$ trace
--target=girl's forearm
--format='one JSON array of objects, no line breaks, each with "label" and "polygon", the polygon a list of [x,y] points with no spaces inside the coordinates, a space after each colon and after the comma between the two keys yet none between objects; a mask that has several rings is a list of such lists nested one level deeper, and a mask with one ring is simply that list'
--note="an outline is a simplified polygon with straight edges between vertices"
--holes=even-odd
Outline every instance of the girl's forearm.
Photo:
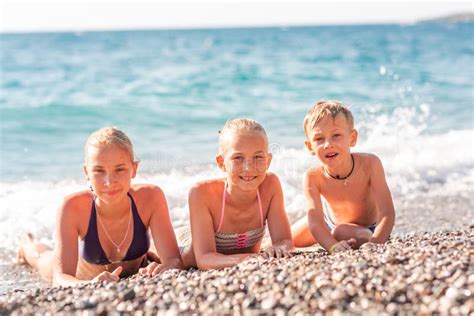
[{"label": "girl's forearm", "polygon": [[180,257],[170,257],[163,261],[162,265],[163,267],[163,271],[165,270],[174,269],[178,269],[182,270],[184,269],[184,265]]},{"label": "girl's forearm", "polygon": [[275,247],[279,247],[283,248],[288,251],[290,251],[294,249],[294,247],[293,243],[291,239],[286,239],[273,243],[274,248]]},{"label": "girl's forearm", "polygon": [[86,284],[90,282],[90,280],[81,280],[71,275],[63,273],[55,273],[53,277],[53,286],[74,286],[80,284]]},{"label": "girl's forearm", "polygon": [[208,253],[196,258],[198,267],[201,270],[206,270],[217,269],[234,266],[250,257],[256,255],[252,253],[238,254],[227,255],[215,252],[211,253]]}]

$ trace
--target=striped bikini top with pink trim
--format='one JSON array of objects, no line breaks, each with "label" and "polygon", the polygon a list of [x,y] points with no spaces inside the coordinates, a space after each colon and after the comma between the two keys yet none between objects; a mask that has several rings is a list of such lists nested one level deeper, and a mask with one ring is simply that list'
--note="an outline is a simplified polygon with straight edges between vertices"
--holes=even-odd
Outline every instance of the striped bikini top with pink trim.
[{"label": "striped bikini top with pink trim", "polygon": [[263,216],[263,212],[260,195],[257,189],[257,199],[258,199],[261,227],[253,230],[242,233],[231,233],[233,234],[220,233],[220,230],[223,223],[225,207],[225,202],[227,185],[225,185],[223,192],[222,204],[221,209],[221,216],[219,225],[215,234],[215,238],[216,250],[220,252],[228,250],[236,250],[251,247],[258,243],[263,237],[265,233],[265,226]]}]

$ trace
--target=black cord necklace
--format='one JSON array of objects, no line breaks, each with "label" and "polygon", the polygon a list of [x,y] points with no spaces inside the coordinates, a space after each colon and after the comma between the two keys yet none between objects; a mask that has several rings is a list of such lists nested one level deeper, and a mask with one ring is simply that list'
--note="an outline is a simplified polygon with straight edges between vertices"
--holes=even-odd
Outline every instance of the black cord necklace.
[{"label": "black cord necklace", "polygon": [[338,180],[344,180],[344,184],[346,187],[349,182],[348,178],[350,177],[354,169],[355,165],[355,162],[354,157],[351,153],[352,166],[350,172],[345,177],[341,177],[338,175],[335,176],[331,175],[327,169],[323,167],[324,173],[333,179]]}]

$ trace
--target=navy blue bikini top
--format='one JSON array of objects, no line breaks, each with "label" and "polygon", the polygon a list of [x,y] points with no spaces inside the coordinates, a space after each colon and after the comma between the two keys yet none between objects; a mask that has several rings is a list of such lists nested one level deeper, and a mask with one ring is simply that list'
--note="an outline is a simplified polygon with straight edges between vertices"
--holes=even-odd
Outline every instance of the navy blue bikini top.
[{"label": "navy blue bikini top", "polygon": [[[79,241],[79,254],[84,260],[92,264],[101,265],[111,264],[104,251],[100,243],[98,235],[95,200],[94,198],[92,205],[90,218],[87,232],[84,238]],[[147,230],[140,217],[135,203],[130,193],[127,193],[131,200],[133,223],[134,228],[133,231],[133,238],[130,246],[125,256],[121,261],[127,261],[136,259],[146,254],[150,246],[150,242]]]}]

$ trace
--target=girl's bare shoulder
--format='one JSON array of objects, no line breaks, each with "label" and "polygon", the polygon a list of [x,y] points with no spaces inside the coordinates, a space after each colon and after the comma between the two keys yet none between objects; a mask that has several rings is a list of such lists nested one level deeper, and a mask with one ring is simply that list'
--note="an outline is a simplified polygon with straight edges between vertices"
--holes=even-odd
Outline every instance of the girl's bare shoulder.
[{"label": "girl's bare shoulder", "polygon": [[60,213],[65,215],[72,216],[81,216],[89,213],[92,206],[94,195],[91,191],[82,191],[74,193],[65,196],[59,209]]},{"label": "girl's bare shoulder", "polygon": [[216,179],[211,179],[200,181],[196,183],[191,187],[190,194],[198,194],[206,196],[213,196],[217,193],[222,191],[224,186],[225,180],[224,178],[214,178]]},{"label": "girl's bare shoulder", "polygon": [[279,177],[275,174],[271,172],[267,172],[267,173],[264,180],[260,186],[262,189],[267,190],[271,190],[275,188],[279,188],[281,185]]},{"label": "girl's bare shoulder", "polygon": [[151,184],[135,184],[130,187],[130,191],[129,191],[132,196],[132,197],[137,198],[141,201],[154,201],[165,198],[164,197],[164,192],[159,186]]},{"label": "girl's bare shoulder", "polygon": [[93,200],[94,194],[90,191],[82,191],[74,193],[73,193],[66,196],[63,200],[63,207],[71,208],[75,208],[79,207],[80,208],[85,204],[91,204]]}]

